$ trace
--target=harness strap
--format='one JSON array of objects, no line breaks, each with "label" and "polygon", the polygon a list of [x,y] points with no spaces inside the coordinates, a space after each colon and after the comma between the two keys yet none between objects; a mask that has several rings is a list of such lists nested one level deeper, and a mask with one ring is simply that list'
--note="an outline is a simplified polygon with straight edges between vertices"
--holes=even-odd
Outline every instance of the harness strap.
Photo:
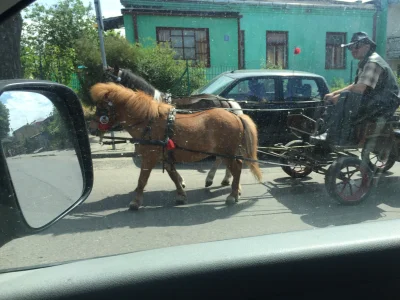
[{"label": "harness strap", "polygon": [[149,138],[151,138],[151,126],[154,120],[155,119],[150,119],[149,123],[147,125],[144,130],[142,135],[142,139],[145,139],[147,134],[148,136],[149,134]]},{"label": "harness strap", "polygon": [[[167,118],[167,122],[165,136],[165,143],[163,147],[163,157],[165,153],[165,149],[167,146],[167,159],[168,163],[173,164],[175,160],[173,154],[172,150],[176,148],[176,145],[173,143],[172,138],[174,135],[174,127],[176,116],[176,112],[175,108],[172,108],[169,112]],[[164,164],[164,159],[163,161],[163,166]]]}]

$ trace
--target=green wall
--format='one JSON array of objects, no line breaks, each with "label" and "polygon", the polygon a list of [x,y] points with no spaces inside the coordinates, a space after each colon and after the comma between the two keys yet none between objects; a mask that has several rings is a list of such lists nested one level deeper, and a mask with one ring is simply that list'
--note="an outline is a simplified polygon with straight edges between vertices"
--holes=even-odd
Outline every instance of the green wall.
[{"label": "green wall", "polygon": [[[353,69],[352,78],[354,79],[357,63],[352,57],[350,52],[346,52],[346,69],[340,70],[325,70],[325,48],[326,32],[346,32],[348,42],[355,31],[366,31],[372,38],[373,28],[373,18],[376,11],[372,5],[367,6],[361,5],[357,9],[344,5],[333,5],[328,8],[317,5],[311,7],[302,5],[296,6],[275,4],[267,5],[258,5],[226,3],[194,2],[169,2],[130,0],[121,0],[122,5],[145,6],[157,5],[157,9],[182,10],[189,11],[238,12],[242,17],[240,21],[241,30],[245,30],[245,65],[247,69],[254,68],[260,68],[261,62],[266,60],[266,31],[288,31],[289,44],[288,49],[288,68],[316,73],[325,77],[330,84],[334,78],[343,78],[346,83],[350,81],[350,69],[353,60]],[[188,27],[209,28],[210,35],[211,67],[220,66],[238,67],[237,19],[206,18],[192,17],[178,17],[142,16],[138,15],[138,22],[139,39],[146,37],[151,37],[155,39],[155,26],[176,27]],[[377,30],[378,42],[385,43],[386,35],[380,25],[384,18],[385,13],[382,11]],[[127,24],[132,20],[124,19],[125,21],[127,39],[131,41],[133,34],[132,25]],[[294,56],[293,51],[295,47],[301,47],[301,54]],[[224,42],[224,35],[229,35],[229,42]],[[377,50],[381,51],[381,47]]]},{"label": "green wall", "polygon": [[[149,43],[145,38],[151,38],[154,42],[156,39],[156,27],[173,27],[196,28],[209,28],[210,54],[210,67],[223,66],[228,66],[234,68],[238,68],[238,48],[237,25],[237,18],[211,18],[189,17],[173,16],[169,17],[161,16],[138,15],[137,22],[139,41],[145,45]],[[229,40],[225,41],[225,36],[229,36]]]},{"label": "green wall", "polygon": [[[245,30],[245,52],[246,68],[259,68],[261,59],[266,59],[266,31],[288,31],[288,68],[297,70],[317,73],[325,77],[328,82],[331,82],[334,77],[343,78],[346,82],[350,80],[350,66],[353,59],[350,52],[346,50],[346,69],[337,70],[325,69],[325,54],[326,32],[347,32],[347,41],[350,41],[352,34],[357,31],[363,30],[372,36],[373,22],[373,13],[361,14],[356,12],[343,14],[335,11],[323,14],[320,11],[314,14],[310,13],[306,14],[299,9],[291,9],[290,12],[270,14],[263,12],[244,12],[241,24],[241,29]],[[301,47],[301,53],[295,56],[293,53],[295,47]],[[353,61],[353,79],[355,73],[356,61]]]},{"label": "green wall", "polygon": [[132,15],[128,14],[124,14],[126,15],[123,15],[125,31],[125,35],[127,40],[131,43],[135,43],[136,42],[134,36],[134,27]]},{"label": "green wall", "polygon": [[387,0],[382,0],[380,1],[381,5],[381,8],[379,12],[378,10],[377,17],[377,41],[376,39],[377,47],[377,52],[384,58],[386,58],[386,50],[387,36],[388,4]]}]

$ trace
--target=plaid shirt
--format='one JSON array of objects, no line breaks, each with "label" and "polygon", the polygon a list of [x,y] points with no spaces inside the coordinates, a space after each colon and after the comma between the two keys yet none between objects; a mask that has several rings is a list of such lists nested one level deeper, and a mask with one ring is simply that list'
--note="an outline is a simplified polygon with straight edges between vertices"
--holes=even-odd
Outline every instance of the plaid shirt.
[{"label": "plaid shirt", "polygon": [[369,87],[373,89],[375,88],[378,81],[379,77],[383,71],[382,67],[380,67],[377,63],[371,62],[367,62],[362,69],[360,67],[358,70],[358,84],[364,84]]}]

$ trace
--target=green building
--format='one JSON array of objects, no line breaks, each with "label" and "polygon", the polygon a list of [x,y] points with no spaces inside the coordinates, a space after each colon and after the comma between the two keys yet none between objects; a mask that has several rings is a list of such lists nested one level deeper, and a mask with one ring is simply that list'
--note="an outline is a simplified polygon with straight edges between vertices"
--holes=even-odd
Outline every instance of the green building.
[{"label": "green building", "polygon": [[[147,45],[153,41],[170,43],[180,58],[203,63],[214,76],[226,70],[237,69],[258,69],[264,64],[278,65],[284,68],[311,72],[323,75],[329,83],[335,78],[342,78],[347,82],[354,78],[357,63],[348,51],[343,50],[339,45],[350,41],[353,32],[365,31],[379,44],[378,51],[382,56],[386,57],[386,28],[388,3],[377,0],[373,2],[305,1],[284,1],[214,0],[172,0],[168,1],[154,0],[121,0],[121,4],[125,7],[122,11],[126,38],[133,43],[138,42]],[[294,52],[295,48],[300,48],[300,53],[296,56]]]}]

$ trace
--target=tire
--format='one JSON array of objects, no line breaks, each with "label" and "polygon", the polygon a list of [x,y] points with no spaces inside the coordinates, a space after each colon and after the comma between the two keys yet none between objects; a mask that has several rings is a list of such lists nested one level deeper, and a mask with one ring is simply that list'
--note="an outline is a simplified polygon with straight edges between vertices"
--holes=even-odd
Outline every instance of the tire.
[{"label": "tire", "polygon": [[[312,172],[312,168],[311,167],[299,164],[297,164],[293,167],[287,166],[281,166],[282,170],[288,175],[293,178],[303,178],[307,176]],[[298,161],[302,159],[301,154],[306,150],[298,149],[294,149],[290,152],[292,152],[290,156],[294,158],[297,162]],[[301,140],[294,140],[285,145],[285,147],[288,147],[301,146],[306,144]],[[287,158],[283,158],[279,161],[283,164],[289,164],[291,160]],[[288,152],[284,152],[283,155],[289,155],[290,149]],[[299,153],[296,156],[295,153]]]},{"label": "tire", "polygon": [[[325,179],[325,186],[327,191],[330,196],[340,203],[346,205],[356,205],[366,200],[371,193],[373,186],[373,172],[367,163],[355,157],[341,157],[334,162],[328,169]],[[340,174],[345,177],[338,178]],[[349,191],[349,195],[345,191],[345,189]],[[362,176],[353,176],[357,174]],[[342,173],[343,169],[346,173]]]},{"label": "tire", "polygon": [[[366,162],[375,173],[382,173],[386,172],[391,169],[397,160],[397,156],[393,148],[391,148],[390,153],[384,153],[385,147],[379,147],[379,145],[384,145],[389,143],[380,143],[380,140],[371,139],[366,142],[362,150],[361,159]],[[392,147],[392,145],[389,146]]]}]

